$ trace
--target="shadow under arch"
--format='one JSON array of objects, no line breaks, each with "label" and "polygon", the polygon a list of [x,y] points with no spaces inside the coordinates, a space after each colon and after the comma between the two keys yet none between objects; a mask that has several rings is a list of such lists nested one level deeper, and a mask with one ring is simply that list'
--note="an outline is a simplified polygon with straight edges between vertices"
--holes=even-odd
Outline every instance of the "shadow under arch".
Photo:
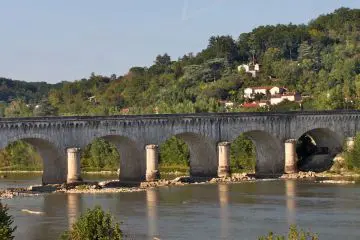
[{"label": "shadow under arch", "polygon": [[[196,133],[188,132],[182,132],[184,133],[179,133],[172,135],[184,141],[189,149],[190,155],[189,159],[190,167],[190,176],[195,177],[215,177],[217,174],[217,170],[218,164],[217,157],[216,142],[206,137]],[[159,144],[163,144],[166,140],[165,140]]]},{"label": "shadow under arch", "polygon": [[139,149],[135,141],[127,137],[119,135],[107,135],[98,137],[108,142],[114,144],[118,151],[120,156],[120,168],[119,181],[140,181],[144,179],[146,170],[145,154],[143,149]]},{"label": "shadow under arch", "polygon": [[298,136],[297,148],[298,162],[298,166],[300,170],[309,171],[307,170],[318,171],[322,171],[330,169],[332,165],[333,161],[332,161],[335,156],[342,151],[343,145],[343,138],[335,132],[328,128],[314,128],[304,133],[300,136]]},{"label": "shadow under arch", "polygon": [[282,174],[284,169],[284,158],[283,149],[281,145],[279,140],[266,131],[258,130],[250,130],[252,131],[243,132],[242,134],[249,139],[254,143],[256,152],[256,156],[255,173],[258,175],[267,175]]},{"label": "shadow under arch", "polygon": [[32,137],[26,136],[20,136],[9,140],[7,144],[17,141],[21,140],[34,147],[41,157],[43,162],[43,169],[42,184],[46,185],[47,184],[60,184],[66,182],[67,172],[67,164],[66,160],[65,151],[61,151],[53,142],[45,137],[41,136]]}]

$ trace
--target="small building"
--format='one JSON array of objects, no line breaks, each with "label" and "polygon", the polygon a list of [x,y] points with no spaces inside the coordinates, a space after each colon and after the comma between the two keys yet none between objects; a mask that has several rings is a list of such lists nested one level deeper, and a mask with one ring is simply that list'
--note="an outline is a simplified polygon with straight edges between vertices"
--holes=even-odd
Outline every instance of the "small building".
[{"label": "small building", "polygon": [[290,93],[286,93],[282,94],[282,98],[285,100],[286,99],[290,101],[295,101],[297,102],[302,100],[302,98],[300,94],[298,93],[292,92],[288,92]]},{"label": "small building", "polygon": [[129,114],[130,110],[130,108],[122,108],[120,111],[121,114]]},{"label": "small building", "polygon": [[287,100],[291,102],[300,102],[302,99],[300,94],[299,93],[291,92],[290,93],[278,94],[271,96],[270,100],[270,104],[273,105],[279,104],[280,103],[285,100]]},{"label": "small building", "polygon": [[254,79],[256,77],[258,72],[260,72],[260,64],[254,64],[256,65],[250,64],[243,64],[238,66],[238,70],[239,72],[243,70],[245,70],[246,73],[250,73]]},{"label": "small building", "polygon": [[259,106],[260,105],[256,102],[251,102],[253,103],[245,103],[241,105],[241,107],[246,108],[258,108]]},{"label": "small building", "polygon": [[88,101],[91,102],[97,103],[96,102],[96,96],[90,96],[92,97],[88,97]]},{"label": "small building", "polygon": [[245,88],[244,91],[244,98],[253,99],[255,94],[261,94],[266,95],[270,94],[271,95],[282,94],[287,91],[287,89],[282,87],[274,86],[262,86],[258,87],[253,87]]},{"label": "small building", "polygon": [[265,107],[270,105],[270,102],[267,100],[260,100],[258,104],[260,107]]},{"label": "small building", "polygon": [[284,100],[281,96],[282,95],[279,94],[271,96],[270,100],[270,104],[272,105],[276,105],[280,103]]},{"label": "small building", "polygon": [[225,107],[227,109],[232,109],[235,105],[235,103],[231,101],[223,100],[219,100],[219,103]]}]

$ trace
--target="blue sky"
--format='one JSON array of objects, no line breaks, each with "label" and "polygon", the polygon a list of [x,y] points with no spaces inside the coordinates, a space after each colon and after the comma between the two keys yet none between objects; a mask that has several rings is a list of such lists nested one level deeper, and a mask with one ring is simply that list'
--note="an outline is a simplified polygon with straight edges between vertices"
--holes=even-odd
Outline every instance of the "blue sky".
[{"label": "blue sky", "polygon": [[93,72],[97,74],[109,75],[113,73],[120,75],[124,74],[132,66],[150,66],[157,55],[167,52],[174,60],[188,52],[197,52],[206,47],[210,35],[231,35],[236,39],[240,33],[251,31],[255,26],[282,23],[305,23],[321,14],[329,13],[340,7],[360,8],[360,0],[259,0],[255,1],[241,0],[122,0],[63,0],[59,1],[41,0],[0,0],[0,76],[29,81],[44,81],[53,83],[65,80],[70,81],[87,77]]}]

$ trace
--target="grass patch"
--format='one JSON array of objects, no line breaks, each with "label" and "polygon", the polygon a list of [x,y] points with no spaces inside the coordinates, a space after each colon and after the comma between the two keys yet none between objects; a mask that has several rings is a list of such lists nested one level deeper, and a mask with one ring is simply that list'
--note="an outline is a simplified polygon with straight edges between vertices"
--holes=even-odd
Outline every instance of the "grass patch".
[{"label": "grass patch", "polygon": [[1,167],[0,170],[1,171],[41,171],[43,170],[42,166],[26,166],[16,165],[14,165],[12,166]]},{"label": "grass patch", "polygon": [[166,164],[160,164],[159,166],[159,170],[161,174],[172,174],[177,173],[186,175],[190,173],[189,170],[190,170],[188,166],[187,165],[175,164],[168,165]]}]

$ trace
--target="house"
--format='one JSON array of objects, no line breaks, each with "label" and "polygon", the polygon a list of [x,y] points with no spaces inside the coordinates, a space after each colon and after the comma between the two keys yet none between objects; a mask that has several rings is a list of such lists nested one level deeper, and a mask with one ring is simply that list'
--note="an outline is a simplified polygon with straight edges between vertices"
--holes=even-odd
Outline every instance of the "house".
[{"label": "house", "polygon": [[270,104],[273,105],[279,104],[280,103],[285,100],[287,100],[293,102],[298,102],[302,100],[301,95],[298,93],[293,92],[289,92],[289,93],[278,94],[271,96],[270,100]]},{"label": "house", "polygon": [[254,108],[265,107],[269,106],[269,101],[265,100],[262,100],[258,102],[254,101],[256,102],[246,103],[242,104],[241,107],[246,108]]},{"label": "house", "polygon": [[295,101],[297,102],[302,100],[302,98],[300,94],[295,92],[288,92],[290,93],[286,93],[282,95],[282,98],[285,100],[286,99],[290,101]]},{"label": "house", "polygon": [[88,97],[88,101],[91,102],[95,102],[96,104],[96,96],[90,96],[92,97]]},{"label": "house", "polygon": [[243,64],[238,66],[238,70],[239,72],[243,70],[245,70],[246,73],[250,73],[254,79],[256,77],[258,72],[260,72],[260,65],[258,64],[253,65],[253,64]]},{"label": "house", "polygon": [[270,105],[270,102],[266,100],[260,100],[258,104],[260,107],[265,107]]},{"label": "house", "polygon": [[274,86],[263,86],[261,87],[253,87],[245,88],[244,91],[244,98],[252,99],[257,94],[261,94],[265,95],[270,94],[270,95],[283,94],[287,89],[282,87]]},{"label": "house", "polygon": [[270,105],[276,105],[280,103],[284,100],[281,96],[282,95],[279,94],[271,96],[270,101]]},{"label": "house", "polygon": [[225,100],[219,100],[219,103],[225,107],[227,109],[231,109],[235,106],[234,102]]},{"label": "house", "polygon": [[121,114],[129,114],[130,110],[130,108],[122,108],[120,111]]},{"label": "house", "polygon": [[246,108],[258,108],[259,106],[260,105],[256,102],[251,102],[253,103],[245,103],[241,105],[241,107]]}]

